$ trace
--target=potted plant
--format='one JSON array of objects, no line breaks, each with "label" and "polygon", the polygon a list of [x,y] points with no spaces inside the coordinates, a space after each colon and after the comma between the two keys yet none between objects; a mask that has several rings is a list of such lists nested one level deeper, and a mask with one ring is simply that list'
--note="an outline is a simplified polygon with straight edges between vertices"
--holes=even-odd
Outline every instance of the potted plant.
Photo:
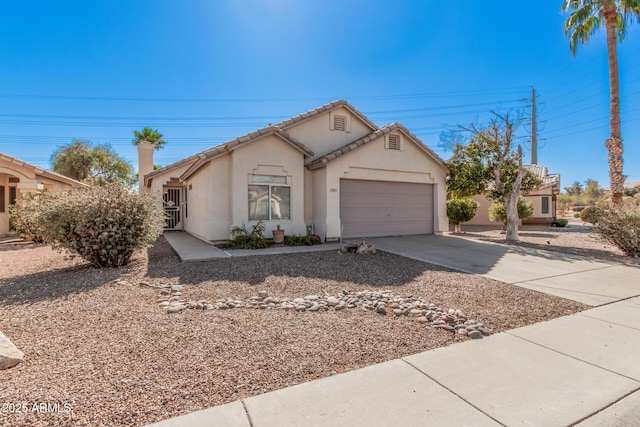
[{"label": "potted plant", "polygon": [[277,225],[277,229],[272,231],[273,236],[274,244],[283,244],[284,242],[284,236],[285,230],[281,230],[280,225]]}]

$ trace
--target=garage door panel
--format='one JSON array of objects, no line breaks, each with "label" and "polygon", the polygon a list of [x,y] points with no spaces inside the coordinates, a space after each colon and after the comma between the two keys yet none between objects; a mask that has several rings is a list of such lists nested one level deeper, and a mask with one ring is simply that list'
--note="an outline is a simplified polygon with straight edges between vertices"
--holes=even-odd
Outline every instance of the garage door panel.
[{"label": "garage door panel", "polygon": [[413,234],[433,234],[433,186],[429,184],[408,183],[356,180],[341,180],[340,207],[341,219],[343,227],[343,237],[366,237]]}]

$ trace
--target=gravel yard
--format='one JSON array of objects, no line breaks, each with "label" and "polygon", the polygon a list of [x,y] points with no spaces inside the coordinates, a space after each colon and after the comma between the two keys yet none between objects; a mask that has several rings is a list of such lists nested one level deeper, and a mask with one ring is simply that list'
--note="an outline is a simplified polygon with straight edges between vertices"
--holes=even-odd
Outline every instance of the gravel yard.
[{"label": "gravel yard", "polygon": [[[182,296],[188,299],[215,301],[221,298],[248,299],[264,289],[269,295],[290,298],[363,290],[391,290],[394,294],[417,297],[446,309],[460,309],[495,333],[587,309],[586,305],[381,252],[375,255],[338,254],[334,251],[228,259],[199,263],[180,263],[162,237],[152,249],[136,255],[129,267],[97,270],[39,244],[0,245],[0,328],[25,354],[25,360],[12,370],[0,371],[0,404],[7,404],[0,416],[0,425],[91,425],[137,426],[361,367],[469,339],[413,321],[409,318],[356,309],[305,312],[240,308],[224,310],[187,310],[172,315],[157,306],[158,289],[151,286],[182,284]],[[61,404],[62,412],[32,413],[33,403]],[[130,283],[147,282],[151,287],[113,282],[121,278]],[[22,403],[27,404],[28,414],[16,413]]]}]

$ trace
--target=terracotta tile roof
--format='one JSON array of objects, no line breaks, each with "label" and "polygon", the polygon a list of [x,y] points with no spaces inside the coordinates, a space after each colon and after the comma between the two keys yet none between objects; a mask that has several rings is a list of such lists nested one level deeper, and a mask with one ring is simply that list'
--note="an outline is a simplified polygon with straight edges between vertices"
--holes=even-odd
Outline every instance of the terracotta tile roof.
[{"label": "terracotta tile roof", "polygon": [[217,157],[224,155],[236,149],[251,143],[266,136],[275,135],[279,137],[284,141],[288,143],[308,157],[313,157],[314,152],[300,142],[296,140],[278,127],[274,126],[268,126],[235,139],[231,141],[204,151],[195,156],[197,158],[185,172],[181,175],[180,179],[185,180],[199,169],[205,164]]},{"label": "terracotta tile roof", "polygon": [[10,163],[15,166],[24,168],[30,171],[36,175],[57,181],[70,185],[75,188],[80,187],[89,187],[88,185],[68,177],[28,163],[11,156],[7,155],[3,153],[0,153],[0,161],[4,161]]},{"label": "terracotta tile roof", "polygon": [[424,144],[421,140],[402,125],[396,122],[382,127],[367,135],[316,159],[306,165],[307,168],[311,170],[323,167],[327,164],[339,157],[383,136],[393,131],[399,131],[403,133],[431,158],[444,167],[446,167],[444,160]]},{"label": "terracotta tile roof", "polygon": [[172,163],[159,169],[153,171],[145,175],[144,182],[145,186],[148,186],[150,182],[155,176],[163,174],[176,169],[180,167],[185,165],[190,164],[199,159],[198,154],[187,157],[177,162]]},{"label": "terracotta tile roof", "polygon": [[346,108],[348,110],[369,126],[372,130],[376,130],[379,128],[363,114],[345,100],[337,100],[324,105],[291,118],[275,125],[281,129],[285,130],[294,125],[312,118],[320,114],[342,107]]},{"label": "terracotta tile roof", "polygon": [[378,130],[378,127],[363,114],[345,100],[337,100],[293,117],[277,124],[268,126],[226,143],[212,148],[186,158],[149,173],[144,177],[145,186],[149,186],[153,178],[186,165],[190,165],[188,169],[183,175],[185,179],[198,169],[205,162],[231,151],[240,145],[251,141],[255,138],[262,136],[269,132],[277,134],[310,157],[313,157],[313,152],[301,143],[295,140],[285,132],[289,128],[297,124],[317,116],[317,115],[342,107],[347,109],[361,120],[373,130]]}]

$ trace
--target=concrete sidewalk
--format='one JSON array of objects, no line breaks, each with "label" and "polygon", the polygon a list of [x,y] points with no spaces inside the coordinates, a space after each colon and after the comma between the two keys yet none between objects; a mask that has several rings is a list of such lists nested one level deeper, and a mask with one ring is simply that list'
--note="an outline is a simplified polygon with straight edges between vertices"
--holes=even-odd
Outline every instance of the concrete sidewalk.
[{"label": "concrete sidewalk", "polygon": [[597,426],[637,426],[640,416],[640,269],[621,265],[543,251],[529,250],[442,236],[418,236],[398,238],[368,239],[379,249],[428,262],[461,269],[511,283],[602,305],[580,313],[494,335],[481,340],[472,340],[260,395],[160,422],[154,426],[301,426],[464,425]]},{"label": "concrete sidewalk", "polygon": [[182,262],[196,262],[235,257],[281,254],[286,253],[292,253],[311,252],[331,250],[337,250],[342,246],[339,244],[325,244],[309,246],[282,246],[251,250],[223,250],[213,245],[207,243],[185,232],[177,231],[165,231],[163,235],[176,253]]}]

